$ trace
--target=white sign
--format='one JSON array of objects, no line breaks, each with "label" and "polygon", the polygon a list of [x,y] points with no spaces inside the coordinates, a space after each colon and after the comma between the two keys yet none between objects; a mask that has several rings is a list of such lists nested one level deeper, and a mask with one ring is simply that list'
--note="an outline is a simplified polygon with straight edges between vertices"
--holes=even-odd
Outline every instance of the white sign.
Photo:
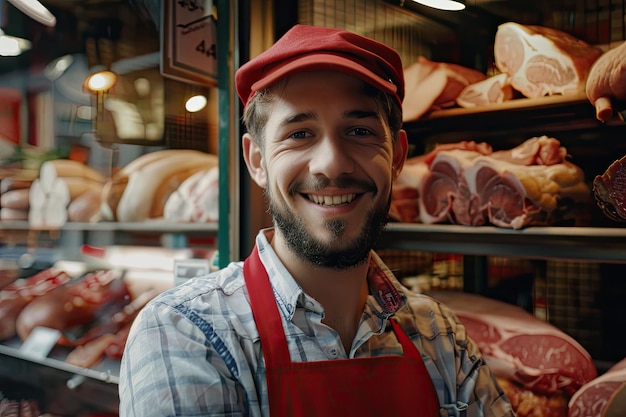
[{"label": "white sign", "polygon": [[217,82],[217,47],[217,21],[212,1],[189,0],[163,1],[163,28],[161,69],[164,76],[169,76],[180,80],[215,86]]}]

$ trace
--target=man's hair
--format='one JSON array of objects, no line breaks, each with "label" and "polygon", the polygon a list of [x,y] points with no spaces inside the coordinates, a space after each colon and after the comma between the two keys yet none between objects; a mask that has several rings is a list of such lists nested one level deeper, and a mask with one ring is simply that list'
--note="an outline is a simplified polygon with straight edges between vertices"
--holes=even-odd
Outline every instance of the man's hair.
[{"label": "man's hair", "polygon": [[[285,80],[281,80],[272,86],[256,93],[248,102],[245,108],[242,118],[244,124],[247,131],[260,148],[264,149],[264,129],[270,114],[269,109],[269,105],[276,95],[277,90],[284,86]],[[393,142],[395,142],[402,125],[402,109],[394,95],[385,93],[368,84],[364,83],[364,92],[368,97],[372,97],[376,102],[381,116],[386,116]]]}]

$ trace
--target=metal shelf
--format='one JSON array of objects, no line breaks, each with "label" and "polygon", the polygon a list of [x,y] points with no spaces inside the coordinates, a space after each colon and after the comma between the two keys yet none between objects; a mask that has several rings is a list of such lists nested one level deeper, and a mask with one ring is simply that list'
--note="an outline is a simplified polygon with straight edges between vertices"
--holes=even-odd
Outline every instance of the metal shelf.
[{"label": "metal shelf", "polygon": [[[88,231],[137,232],[172,233],[213,233],[217,236],[218,228],[218,223],[214,222],[210,223],[172,223],[160,221],[147,221],[143,222],[95,222],[91,223],[73,222],[66,223],[61,229],[61,231]],[[20,230],[24,231],[31,230],[37,230],[31,228],[28,222],[24,221],[0,221],[0,230]]]},{"label": "metal shelf", "polygon": [[400,223],[389,223],[379,242],[379,247],[419,251],[484,256],[503,256],[538,259],[556,259],[616,263],[626,262],[626,228],[570,227],[531,227],[519,230],[506,229],[490,226],[431,225]]},{"label": "metal shelf", "polygon": [[19,341],[13,340],[0,345],[0,382],[26,384],[33,389],[33,393],[41,393],[41,398],[35,398],[43,404],[47,412],[62,415],[77,415],[88,411],[92,412],[117,414],[119,408],[118,399],[119,361],[111,360],[104,360],[98,365],[91,369],[83,368],[66,363],[64,359],[69,351],[57,346],[48,357],[39,359],[23,354],[19,348]]}]

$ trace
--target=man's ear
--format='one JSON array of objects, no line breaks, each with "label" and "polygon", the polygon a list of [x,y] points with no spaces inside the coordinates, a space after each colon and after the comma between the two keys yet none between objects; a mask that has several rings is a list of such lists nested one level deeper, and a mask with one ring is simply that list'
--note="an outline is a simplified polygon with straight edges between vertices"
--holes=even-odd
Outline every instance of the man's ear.
[{"label": "man's ear", "polygon": [[395,181],[402,169],[407,157],[408,151],[408,141],[407,134],[405,130],[399,130],[398,137],[394,145],[393,162],[393,168],[392,177]]},{"label": "man's ear", "polygon": [[262,151],[249,133],[245,133],[242,137],[242,144],[243,156],[251,178],[262,188],[265,188],[267,184],[267,178],[263,162],[263,156]]}]

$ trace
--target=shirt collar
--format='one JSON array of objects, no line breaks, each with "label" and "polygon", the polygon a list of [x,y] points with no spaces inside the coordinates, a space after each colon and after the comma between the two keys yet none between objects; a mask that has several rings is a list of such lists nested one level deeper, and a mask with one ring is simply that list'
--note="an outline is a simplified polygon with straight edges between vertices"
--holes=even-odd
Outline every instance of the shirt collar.
[{"label": "shirt collar", "polygon": [[[274,228],[260,230],[257,236],[256,243],[261,260],[268,274],[281,314],[291,320],[297,306],[304,299],[311,299],[313,305],[320,305],[305,294],[302,289],[282,263],[269,243],[273,236]],[[368,273],[368,282],[371,295],[367,302],[370,309],[385,318],[394,314],[405,303],[406,298],[400,289],[401,285],[389,269],[375,252],[371,250]]]}]

